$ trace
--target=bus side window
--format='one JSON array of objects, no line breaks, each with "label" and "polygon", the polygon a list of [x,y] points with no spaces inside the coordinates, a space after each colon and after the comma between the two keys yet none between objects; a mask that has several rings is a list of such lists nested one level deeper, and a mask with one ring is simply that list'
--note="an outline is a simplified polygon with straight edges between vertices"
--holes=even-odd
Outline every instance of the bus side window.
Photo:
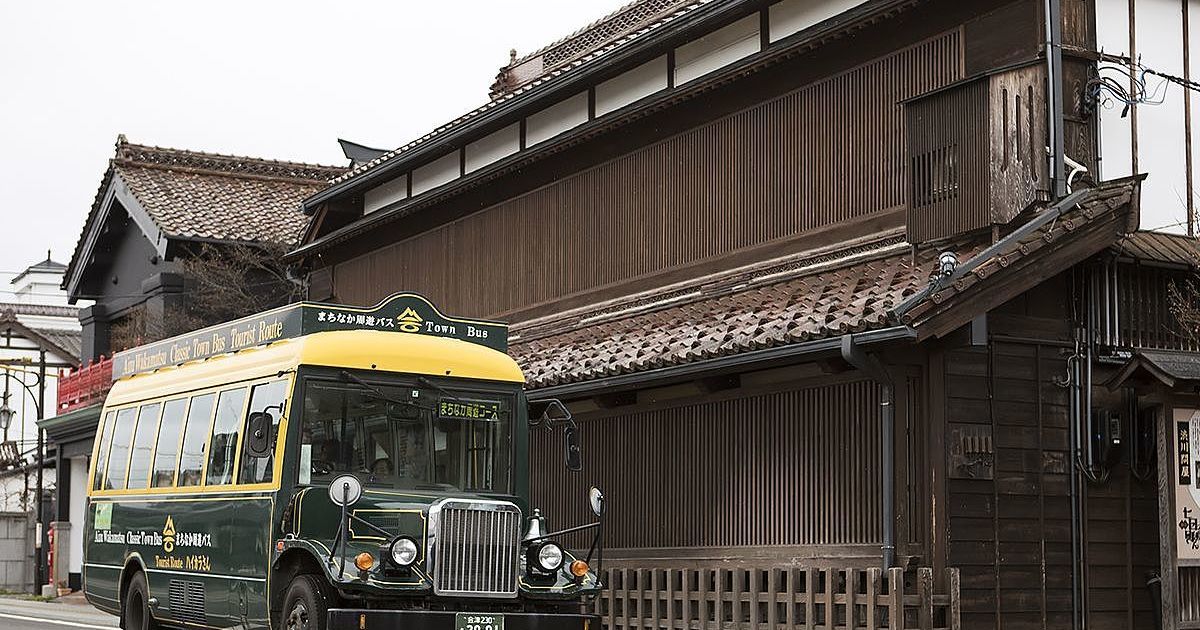
[{"label": "bus side window", "polygon": [[178,472],[178,486],[199,486],[201,481],[201,473],[205,458],[205,449],[208,439],[208,432],[211,425],[216,394],[210,393],[193,397],[188,412]]},{"label": "bus side window", "polygon": [[147,488],[154,440],[157,435],[161,403],[153,403],[141,406],[135,431],[126,487],[128,489],[142,489]]},{"label": "bus side window", "polygon": [[238,483],[266,483],[272,481],[274,462],[274,446],[278,432],[278,426],[285,408],[287,393],[287,380],[282,379],[253,386],[251,398],[246,417],[247,425],[242,435],[248,435],[250,430],[249,421],[254,413],[268,413],[271,418],[270,434],[266,438],[271,445],[271,449],[265,457],[253,457],[250,452],[250,439],[245,437],[241,461],[241,468]]},{"label": "bus side window", "polygon": [[125,481],[129,460],[130,443],[132,438],[137,412],[137,408],[127,408],[117,412],[114,429],[109,449],[109,459],[106,471],[104,489],[124,489]]},{"label": "bus side window", "polygon": [[97,490],[103,489],[103,484],[106,474],[107,462],[113,433],[115,412],[109,411],[104,417],[101,440],[97,451],[92,489]]},{"label": "bus side window", "polygon": [[185,397],[165,402],[154,454],[154,459],[151,483],[152,487],[168,487],[174,485],[174,479],[185,413],[188,401]]},{"label": "bus side window", "polygon": [[206,475],[206,485],[224,485],[232,482],[240,430],[242,413],[246,396],[246,388],[222,391],[218,400],[216,415],[213,425],[208,467]]}]

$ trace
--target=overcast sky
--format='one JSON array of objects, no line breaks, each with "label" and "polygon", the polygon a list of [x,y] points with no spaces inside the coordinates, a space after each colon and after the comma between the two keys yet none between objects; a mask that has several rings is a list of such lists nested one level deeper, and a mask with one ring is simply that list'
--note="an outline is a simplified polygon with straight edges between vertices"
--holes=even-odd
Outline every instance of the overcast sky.
[{"label": "overcast sky", "polygon": [[136,143],[329,164],[345,164],[336,140],[340,137],[383,148],[394,148],[487,101],[488,87],[514,47],[522,55],[559,38],[624,4],[628,0],[374,1],[252,0],[206,0],[202,2],[0,0],[0,279],[6,288],[12,272],[44,258],[47,248],[61,262],[67,263],[120,132]]}]

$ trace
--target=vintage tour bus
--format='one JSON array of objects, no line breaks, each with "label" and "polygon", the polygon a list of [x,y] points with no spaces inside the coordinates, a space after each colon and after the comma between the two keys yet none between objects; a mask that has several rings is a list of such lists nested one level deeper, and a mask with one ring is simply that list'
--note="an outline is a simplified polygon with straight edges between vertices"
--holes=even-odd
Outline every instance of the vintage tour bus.
[{"label": "vintage tour bus", "polygon": [[[588,498],[597,520],[557,532],[547,531],[546,520],[529,505],[528,431],[539,423],[564,433],[567,467],[578,469],[579,451],[570,415],[557,401],[526,401],[522,372],[507,352],[507,326],[444,316],[419,294],[396,294],[370,309],[303,302],[124,352],[114,356],[114,383],[103,410],[92,459],[85,536],[84,591],[92,605],[119,616],[124,629],[250,627],[322,630],[326,628],[452,630],[587,630],[594,619],[579,606],[600,591],[592,556],[598,561],[604,497],[594,488]],[[587,528],[596,531],[591,551],[576,558],[555,541],[565,533]]]}]

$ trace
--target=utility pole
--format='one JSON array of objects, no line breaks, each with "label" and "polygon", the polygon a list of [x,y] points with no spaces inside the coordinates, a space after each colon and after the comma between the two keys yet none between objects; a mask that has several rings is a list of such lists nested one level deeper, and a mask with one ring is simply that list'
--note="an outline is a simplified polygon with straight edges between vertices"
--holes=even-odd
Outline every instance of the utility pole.
[{"label": "utility pole", "polygon": [[[39,372],[37,418],[36,428],[37,438],[36,507],[38,537],[35,567],[35,579],[38,590],[43,587],[45,575],[44,566],[47,550],[44,542],[47,538],[44,520],[43,490],[44,474],[44,435],[41,422],[44,418],[44,409],[46,374],[46,353],[44,349],[39,349]],[[40,590],[35,593],[40,595]]]}]

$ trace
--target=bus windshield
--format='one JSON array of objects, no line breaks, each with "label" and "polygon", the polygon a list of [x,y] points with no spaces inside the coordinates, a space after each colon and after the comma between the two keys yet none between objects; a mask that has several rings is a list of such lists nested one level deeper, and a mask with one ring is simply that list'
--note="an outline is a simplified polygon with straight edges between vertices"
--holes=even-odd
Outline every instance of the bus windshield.
[{"label": "bus windshield", "polygon": [[299,474],[299,483],[323,483],[345,473],[355,474],[369,487],[444,489],[509,493],[513,395],[503,392],[464,389],[442,380],[438,385],[424,378],[399,378],[384,383],[373,378],[369,383],[351,376],[343,379],[308,379],[305,384]]}]

